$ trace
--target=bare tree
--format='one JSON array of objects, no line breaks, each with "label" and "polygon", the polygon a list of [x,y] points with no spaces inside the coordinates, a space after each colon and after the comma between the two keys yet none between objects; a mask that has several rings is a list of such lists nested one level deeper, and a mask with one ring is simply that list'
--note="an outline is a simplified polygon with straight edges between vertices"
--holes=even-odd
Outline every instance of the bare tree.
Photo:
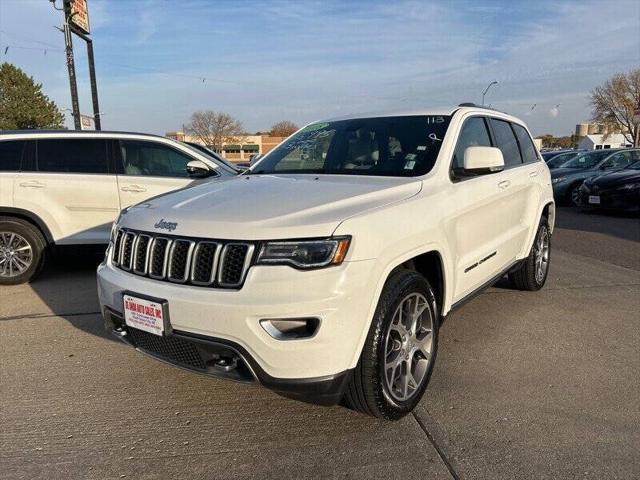
[{"label": "bare tree", "polygon": [[296,124],[292,122],[287,120],[283,120],[275,124],[271,127],[270,134],[272,136],[287,137],[292,134],[300,128]]},{"label": "bare tree", "polygon": [[635,144],[638,140],[639,123],[634,122],[634,111],[640,107],[640,68],[631,71],[627,74],[621,73],[616,74],[602,85],[597,87],[591,92],[590,101],[592,108],[592,121],[606,125],[611,130],[619,130],[624,135],[628,142]]},{"label": "bare tree", "polygon": [[216,150],[221,151],[223,144],[234,143],[240,143],[243,141],[244,131],[242,123],[227,113],[209,110],[194,112],[191,116],[190,123],[185,126],[185,131],[189,134],[194,136],[206,145],[212,147]]}]

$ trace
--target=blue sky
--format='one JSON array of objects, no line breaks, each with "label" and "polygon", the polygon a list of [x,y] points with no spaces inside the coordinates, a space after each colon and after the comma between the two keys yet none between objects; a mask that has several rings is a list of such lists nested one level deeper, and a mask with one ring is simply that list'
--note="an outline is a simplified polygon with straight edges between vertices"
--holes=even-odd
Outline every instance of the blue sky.
[{"label": "blue sky", "polygon": [[[181,128],[195,109],[213,109],[229,112],[241,120],[248,131],[266,130],[278,120],[289,119],[299,123],[350,113],[447,106],[466,101],[480,102],[482,90],[492,80],[500,82],[487,94],[487,103],[526,119],[534,133],[570,134],[578,123],[589,119],[588,92],[614,73],[640,67],[640,2],[634,1],[417,1],[281,1],[275,2],[192,0],[88,0],[96,59],[103,128],[161,133]],[[70,106],[62,34],[52,27],[62,23],[61,13],[54,11],[48,0],[0,0],[0,60],[14,63],[44,84],[45,91],[62,109]],[[82,113],[91,113],[85,47],[76,39],[76,57]]]}]

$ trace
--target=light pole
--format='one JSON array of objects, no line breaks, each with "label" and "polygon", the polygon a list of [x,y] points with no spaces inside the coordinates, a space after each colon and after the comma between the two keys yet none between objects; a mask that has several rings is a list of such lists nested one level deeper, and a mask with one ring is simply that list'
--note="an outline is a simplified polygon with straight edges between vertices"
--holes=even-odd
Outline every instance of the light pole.
[{"label": "light pole", "polygon": [[498,81],[492,81],[486,88],[483,92],[482,97],[482,106],[486,105],[485,104],[485,97],[487,93],[491,86],[498,84]]}]

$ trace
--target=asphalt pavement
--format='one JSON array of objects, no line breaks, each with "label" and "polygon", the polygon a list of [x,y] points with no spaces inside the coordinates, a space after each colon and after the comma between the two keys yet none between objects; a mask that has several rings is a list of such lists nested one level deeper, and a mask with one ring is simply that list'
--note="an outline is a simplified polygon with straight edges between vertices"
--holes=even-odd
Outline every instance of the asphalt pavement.
[{"label": "asphalt pavement", "polygon": [[640,477],[640,226],[640,218],[583,213],[564,208],[559,210],[548,283],[540,293],[517,292],[503,281],[449,316],[442,328],[438,360],[428,391],[416,412],[397,422],[379,421],[340,407],[322,408],[285,399],[261,388],[236,384],[183,371],[144,356],[104,334],[98,310],[95,282],[96,256],[67,254],[57,257],[34,284],[0,288],[0,477],[8,479],[65,478],[189,478],[344,478],[501,479],[560,478],[627,479]]}]

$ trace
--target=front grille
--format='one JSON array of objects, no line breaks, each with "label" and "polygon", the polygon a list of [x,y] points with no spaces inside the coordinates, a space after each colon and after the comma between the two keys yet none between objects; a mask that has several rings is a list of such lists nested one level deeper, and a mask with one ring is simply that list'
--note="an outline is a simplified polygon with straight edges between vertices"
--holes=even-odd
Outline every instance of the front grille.
[{"label": "front grille", "polygon": [[194,368],[199,370],[206,371],[207,367],[201,355],[195,345],[180,338],[174,336],[162,337],[133,328],[129,327],[128,332],[135,346],[149,353],[159,357],[187,367]]},{"label": "front grille", "polygon": [[119,268],[141,276],[147,276],[153,279],[202,286],[226,288],[240,288],[251,264],[255,245],[250,243],[164,237],[120,228],[115,236],[112,258],[113,264]]}]

